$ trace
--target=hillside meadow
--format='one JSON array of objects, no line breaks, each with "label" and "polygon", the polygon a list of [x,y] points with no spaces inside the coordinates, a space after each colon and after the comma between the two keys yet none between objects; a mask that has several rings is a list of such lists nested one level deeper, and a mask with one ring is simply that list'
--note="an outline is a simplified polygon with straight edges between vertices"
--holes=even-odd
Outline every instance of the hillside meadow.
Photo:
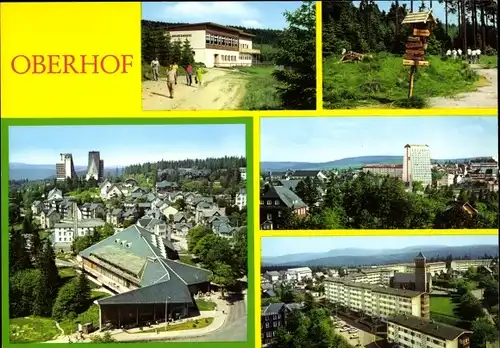
[{"label": "hillside meadow", "polygon": [[[481,83],[485,83],[475,71],[464,61],[456,61],[443,59],[437,56],[430,56],[426,57],[431,64],[427,67],[421,67],[417,69],[414,85],[413,100],[409,102],[408,97],[409,75],[410,67],[402,65],[402,57],[384,53],[373,55],[373,59],[369,59],[356,63],[339,63],[340,56],[331,56],[323,61],[323,81],[324,109],[371,107],[408,107],[419,108],[427,106],[428,98],[441,96],[450,97],[462,92],[474,91]],[[484,65],[494,69],[494,61],[485,57]]]}]

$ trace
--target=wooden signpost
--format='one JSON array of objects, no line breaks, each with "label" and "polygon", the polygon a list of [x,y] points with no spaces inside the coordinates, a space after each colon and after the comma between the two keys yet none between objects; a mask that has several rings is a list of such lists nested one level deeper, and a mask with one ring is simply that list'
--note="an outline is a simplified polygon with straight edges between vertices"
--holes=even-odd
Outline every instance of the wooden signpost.
[{"label": "wooden signpost", "polygon": [[413,30],[412,32],[413,36],[408,37],[406,44],[406,50],[403,59],[403,66],[410,66],[410,73],[408,97],[409,99],[413,96],[414,78],[417,67],[425,67],[429,66],[429,62],[425,60],[425,50],[427,47],[427,40],[431,33],[431,26],[436,23],[431,11],[424,12],[410,13],[403,20],[402,24],[408,24],[412,26]]}]

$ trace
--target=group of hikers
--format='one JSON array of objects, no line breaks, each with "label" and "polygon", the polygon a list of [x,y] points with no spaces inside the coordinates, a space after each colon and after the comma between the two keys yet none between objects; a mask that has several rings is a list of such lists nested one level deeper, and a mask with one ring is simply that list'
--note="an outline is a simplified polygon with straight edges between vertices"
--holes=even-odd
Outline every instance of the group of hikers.
[{"label": "group of hikers", "polygon": [[[481,55],[481,50],[479,49],[472,49],[468,48],[466,53],[469,64],[479,63],[479,62]],[[446,52],[446,57],[448,58],[457,59],[462,59],[462,53],[465,53],[460,48],[451,50],[449,48]]]},{"label": "group of hikers", "polygon": [[[174,93],[175,85],[177,85],[177,79],[179,67],[175,61],[171,64],[167,67],[167,73],[166,84],[169,91],[170,97],[172,100],[174,97]],[[192,86],[193,78],[193,69],[195,75],[194,77],[195,83],[201,87],[203,79],[203,68],[199,66],[195,69],[189,63],[183,67],[185,71],[186,75],[186,83],[188,86]],[[158,58],[156,58],[151,62],[151,66],[153,74],[153,81],[159,81],[159,72],[160,64]]]}]

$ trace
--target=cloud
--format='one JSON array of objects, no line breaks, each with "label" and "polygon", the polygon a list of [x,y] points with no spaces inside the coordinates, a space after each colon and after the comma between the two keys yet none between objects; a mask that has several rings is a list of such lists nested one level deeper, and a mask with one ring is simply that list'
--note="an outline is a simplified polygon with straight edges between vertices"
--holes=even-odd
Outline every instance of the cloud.
[{"label": "cloud", "polygon": [[249,28],[261,28],[262,26],[262,24],[256,20],[243,20],[242,22],[242,26]]},{"label": "cloud", "polygon": [[[188,22],[207,21],[215,22],[227,20],[242,22],[246,20],[252,22],[252,18],[258,18],[259,11],[246,2],[233,2],[229,1],[227,2],[181,2],[168,4],[165,6],[164,13],[168,21],[173,22]],[[256,20],[255,23],[258,24]]]}]

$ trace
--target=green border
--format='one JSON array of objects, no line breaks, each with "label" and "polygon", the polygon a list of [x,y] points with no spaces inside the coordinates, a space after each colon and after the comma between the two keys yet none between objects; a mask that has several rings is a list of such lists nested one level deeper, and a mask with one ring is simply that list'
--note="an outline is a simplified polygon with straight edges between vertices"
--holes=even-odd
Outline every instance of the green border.
[{"label": "green border", "polygon": [[[247,187],[248,197],[247,201],[248,221],[248,279],[247,302],[247,342],[172,342],[168,341],[156,342],[147,342],[148,345],[162,346],[166,344],[170,347],[192,347],[211,348],[227,347],[244,348],[255,346],[255,319],[254,302],[255,296],[254,292],[255,272],[253,268],[254,248],[254,241],[253,234],[254,228],[253,193],[253,126],[252,117],[218,118],[202,118],[138,118],[124,119],[112,118],[38,119],[33,118],[19,119],[1,119],[1,166],[2,170],[1,183],[1,201],[2,205],[1,216],[7,217],[8,213],[9,141],[9,127],[16,126],[54,126],[77,125],[150,125],[209,124],[244,124],[246,137],[247,181]],[[61,347],[64,343],[51,343],[10,344],[9,339],[9,327],[8,272],[8,218],[2,218],[2,235],[1,239],[3,247],[2,256],[2,322],[2,347]],[[145,343],[86,343],[94,346],[110,347],[126,345],[132,347],[143,348]]]}]

